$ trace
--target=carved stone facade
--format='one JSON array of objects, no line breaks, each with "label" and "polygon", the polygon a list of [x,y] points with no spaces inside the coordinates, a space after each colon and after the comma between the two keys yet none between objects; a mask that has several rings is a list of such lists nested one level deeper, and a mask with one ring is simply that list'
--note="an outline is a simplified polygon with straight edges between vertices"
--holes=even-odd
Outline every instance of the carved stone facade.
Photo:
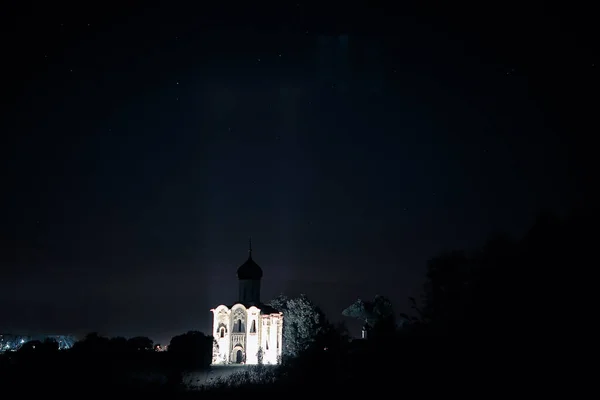
[{"label": "carved stone facade", "polygon": [[282,351],[282,338],[283,314],[274,310],[265,310],[266,312],[255,306],[247,308],[239,302],[230,308],[223,304],[212,310],[214,318],[213,324],[215,341],[212,365],[236,363],[253,365],[261,363],[268,364],[276,364],[280,362]]},{"label": "carved stone facade", "polygon": [[252,259],[250,247],[248,260],[238,269],[239,291],[239,301],[232,306],[221,305],[211,310],[213,314],[213,335],[215,339],[212,364],[216,365],[231,364],[277,364],[281,362],[282,344],[283,314],[269,306],[260,303],[260,281],[262,277],[262,270]]}]

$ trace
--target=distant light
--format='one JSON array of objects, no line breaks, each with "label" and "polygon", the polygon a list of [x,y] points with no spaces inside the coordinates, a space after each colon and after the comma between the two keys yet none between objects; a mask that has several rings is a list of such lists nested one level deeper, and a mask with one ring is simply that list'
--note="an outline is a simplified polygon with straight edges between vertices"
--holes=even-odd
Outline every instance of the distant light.
[{"label": "distant light", "polygon": [[21,344],[25,343],[25,341],[26,340],[22,339],[20,341]]}]

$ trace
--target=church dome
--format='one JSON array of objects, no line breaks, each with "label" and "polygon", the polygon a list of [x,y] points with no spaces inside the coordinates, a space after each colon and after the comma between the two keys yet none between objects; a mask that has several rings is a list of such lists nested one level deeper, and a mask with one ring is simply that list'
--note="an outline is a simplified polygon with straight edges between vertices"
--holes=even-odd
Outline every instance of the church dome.
[{"label": "church dome", "polygon": [[237,275],[239,280],[259,280],[263,277],[263,272],[261,268],[252,258],[252,250],[251,243],[250,241],[249,250],[249,256],[246,262],[239,267],[237,271]]},{"label": "church dome", "polygon": [[263,272],[260,266],[253,260],[251,256],[249,256],[248,260],[238,268],[237,273],[238,279],[249,280],[257,280],[262,278]]}]

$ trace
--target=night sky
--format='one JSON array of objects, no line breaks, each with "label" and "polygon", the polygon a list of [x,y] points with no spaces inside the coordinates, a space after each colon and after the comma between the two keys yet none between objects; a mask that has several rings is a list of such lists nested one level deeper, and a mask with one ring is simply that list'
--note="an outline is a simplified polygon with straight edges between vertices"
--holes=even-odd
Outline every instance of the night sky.
[{"label": "night sky", "polygon": [[73,9],[57,5],[4,10],[2,18],[2,107],[0,123],[0,332],[78,334],[95,331],[108,335],[147,335],[164,344],[172,336],[193,329],[210,332],[212,306],[236,301],[236,270],[247,258],[248,236],[252,236],[254,258],[264,271],[262,298],[305,292],[334,320],[357,298],[387,294],[399,312],[408,311],[407,297],[419,295],[428,258],[445,249],[478,247],[492,233],[504,231],[520,236],[542,209],[565,213],[584,204],[588,149],[585,138],[597,133],[598,56],[591,11],[500,6],[484,9],[403,10],[362,10],[342,6],[319,8],[293,3],[275,8],[228,5],[229,9],[176,7],[168,1],[161,7]]}]

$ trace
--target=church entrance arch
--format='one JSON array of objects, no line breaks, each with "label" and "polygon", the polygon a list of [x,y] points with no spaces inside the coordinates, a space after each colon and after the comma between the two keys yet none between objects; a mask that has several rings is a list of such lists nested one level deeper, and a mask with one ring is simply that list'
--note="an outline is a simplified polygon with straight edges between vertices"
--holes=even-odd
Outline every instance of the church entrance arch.
[{"label": "church entrance arch", "polygon": [[240,346],[239,345],[234,347],[231,354],[231,361],[232,363],[241,364],[245,362],[244,349]]}]

